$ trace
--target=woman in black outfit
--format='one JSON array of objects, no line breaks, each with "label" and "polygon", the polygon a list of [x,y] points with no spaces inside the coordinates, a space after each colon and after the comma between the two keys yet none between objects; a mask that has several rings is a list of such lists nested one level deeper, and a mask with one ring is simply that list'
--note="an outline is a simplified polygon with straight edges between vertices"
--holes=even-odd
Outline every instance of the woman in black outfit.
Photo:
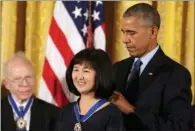
[{"label": "woman in black outfit", "polygon": [[66,79],[70,92],[80,97],[77,101],[69,104],[64,107],[63,108],[58,121],[57,131],[124,131],[121,113],[115,106],[108,101],[108,99],[112,94],[115,88],[113,70],[112,64],[107,54],[103,50],[99,49],[95,49],[91,48],[92,49],[85,49],[76,54],[70,63],[66,73]]}]

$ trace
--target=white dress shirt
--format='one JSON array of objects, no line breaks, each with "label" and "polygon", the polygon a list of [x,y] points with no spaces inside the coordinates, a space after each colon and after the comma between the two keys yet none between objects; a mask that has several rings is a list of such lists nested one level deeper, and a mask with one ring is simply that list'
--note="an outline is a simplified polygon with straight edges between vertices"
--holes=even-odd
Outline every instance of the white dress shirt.
[{"label": "white dress shirt", "polygon": [[140,74],[138,75],[142,75],[141,74],[149,62],[156,53],[159,48],[159,45],[156,47],[148,53],[142,57],[140,58],[135,58],[133,64],[139,59],[142,61],[142,64],[140,68]]},{"label": "white dress shirt", "polygon": [[[30,129],[30,125],[31,111],[30,112],[33,101],[32,102],[28,110],[24,116],[25,117],[23,117],[26,122],[27,122],[26,126],[26,130],[29,130]],[[22,103],[18,103],[14,97],[12,94],[12,96],[18,108],[21,106],[25,107],[24,108],[24,110],[27,104],[28,100],[27,100]],[[10,102],[9,100],[9,102],[12,108],[14,118],[15,122],[19,116],[18,116]]]}]

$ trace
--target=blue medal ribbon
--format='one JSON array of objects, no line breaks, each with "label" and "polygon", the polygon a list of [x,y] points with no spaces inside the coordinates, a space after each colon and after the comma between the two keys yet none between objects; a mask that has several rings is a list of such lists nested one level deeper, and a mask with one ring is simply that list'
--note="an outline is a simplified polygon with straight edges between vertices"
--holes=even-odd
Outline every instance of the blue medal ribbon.
[{"label": "blue medal ribbon", "polygon": [[93,116],[93,112],[94,114],[96,110],[100,107],[107,102],[109,101],[105,99],[101,99],[97,102],[95,102],[97,103],[93,105],[90,109],[84,116],[80,117],[79,109],[78,102],[74,105],[74,111],[76,118],[78,122],[85,122],[92,114]]},{"label": "blue medal ribbon", "polygon": [[16,103],[13,98],[11,94],[10,95],[9,93],[8,98],[14,110],[18,116],[19,118],[23,118],[24,116],[27,112],[33,100],[33,96],[31,96],[27,103],[27,104],[23,111],[19,111],[18,107],[17,107]]}]

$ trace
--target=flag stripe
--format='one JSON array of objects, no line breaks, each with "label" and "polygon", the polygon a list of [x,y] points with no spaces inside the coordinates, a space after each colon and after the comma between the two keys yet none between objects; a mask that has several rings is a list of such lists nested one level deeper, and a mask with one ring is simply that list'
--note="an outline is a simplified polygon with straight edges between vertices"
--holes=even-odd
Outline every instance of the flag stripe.
[{"label": "flag stripe", "polygon": [[64,36],[63,32],[61,30],[58,26],[54,18],[53,17],[52,22],[50,27],[50,31],[49,32],[52,39],[54,43],[63,57],[66,65],[67,66],[69,65],[70,61],[72,58],[74,54],[73,53],[67,42],[66,36]]},{"label": "flag stripe", "polygon": [[105,34],[103,30],[102,31],[102,26],[100,26],[96,28],[94,32],[94,46],[95,48],[99,48],[104,50],[106,49],[105,45],[106,47],[105,42],[106,42],[105,38]]},{"label": "flag stripe", "polygon": [[66,94],[68,100],[69,99],[70,101],[69,95],[70,97],[70,93],[67,87],[65,80],[66,64],[65,66],[64,60],[59,51],[58,50],[58,49],[54,44],[50,36],[48,38],[48,42],[46,50],[47,50],[46,55],[46,57],[53,71],[62,84],[63,89],[65,94]]},{"label": "flag stripe", "polygon": [[43,100],[47,100],[45,101],[50,102],[57,106],[58,106],[53,97],[49,89],[46,84],[44,78],[43,80],[43,76],[40,80],[40,87],[38,92],[38,96],[37,94],[38,98],[39,98]]},{"label": "flag stripe", "polygon": [[105,24],[104,22],[101,26],[102,29],[105,35],[106,29],[105,28]]},{"label": "flag stripe", "polygon": [[[43,77],[48,87],[58,106],[62,107],[63,105],[68,103],[68,100],[67,100],[65,95],[62,89],[62,87],[59,81],[51,68],[47,60],[48,59],[45,59],[44,66]],[[65,99],[62,99],[63,98]]]}]

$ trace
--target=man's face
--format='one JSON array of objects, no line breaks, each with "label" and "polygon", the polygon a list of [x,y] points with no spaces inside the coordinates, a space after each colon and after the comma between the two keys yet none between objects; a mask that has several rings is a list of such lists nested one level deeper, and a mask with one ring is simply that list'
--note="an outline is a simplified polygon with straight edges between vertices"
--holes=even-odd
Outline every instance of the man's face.
[{"label": "man's face", "polygon": [[33,87],[35,84],[35,78],[32,67],[27,63],[26,63],[23,61],[17,60],[19,61],[15,61],[9,64],[7,70],[7,76],[5,80],[5,86],[16,99],[16,100],[21,101],[26,100],[31,97],[31,96],[33,92]]},{"label": "man's face", "polygon": [[156,44],[154,41],[154,39],[152,27],[147,26],[143,24],[143,23],[139,17],[131,16],[129,17],[124,17],[121,22],[121,30],[123,34],[123,41],[131,57],[132,56],[137,57],[141,57],[148,53],[149,52],[154,48]]}]

